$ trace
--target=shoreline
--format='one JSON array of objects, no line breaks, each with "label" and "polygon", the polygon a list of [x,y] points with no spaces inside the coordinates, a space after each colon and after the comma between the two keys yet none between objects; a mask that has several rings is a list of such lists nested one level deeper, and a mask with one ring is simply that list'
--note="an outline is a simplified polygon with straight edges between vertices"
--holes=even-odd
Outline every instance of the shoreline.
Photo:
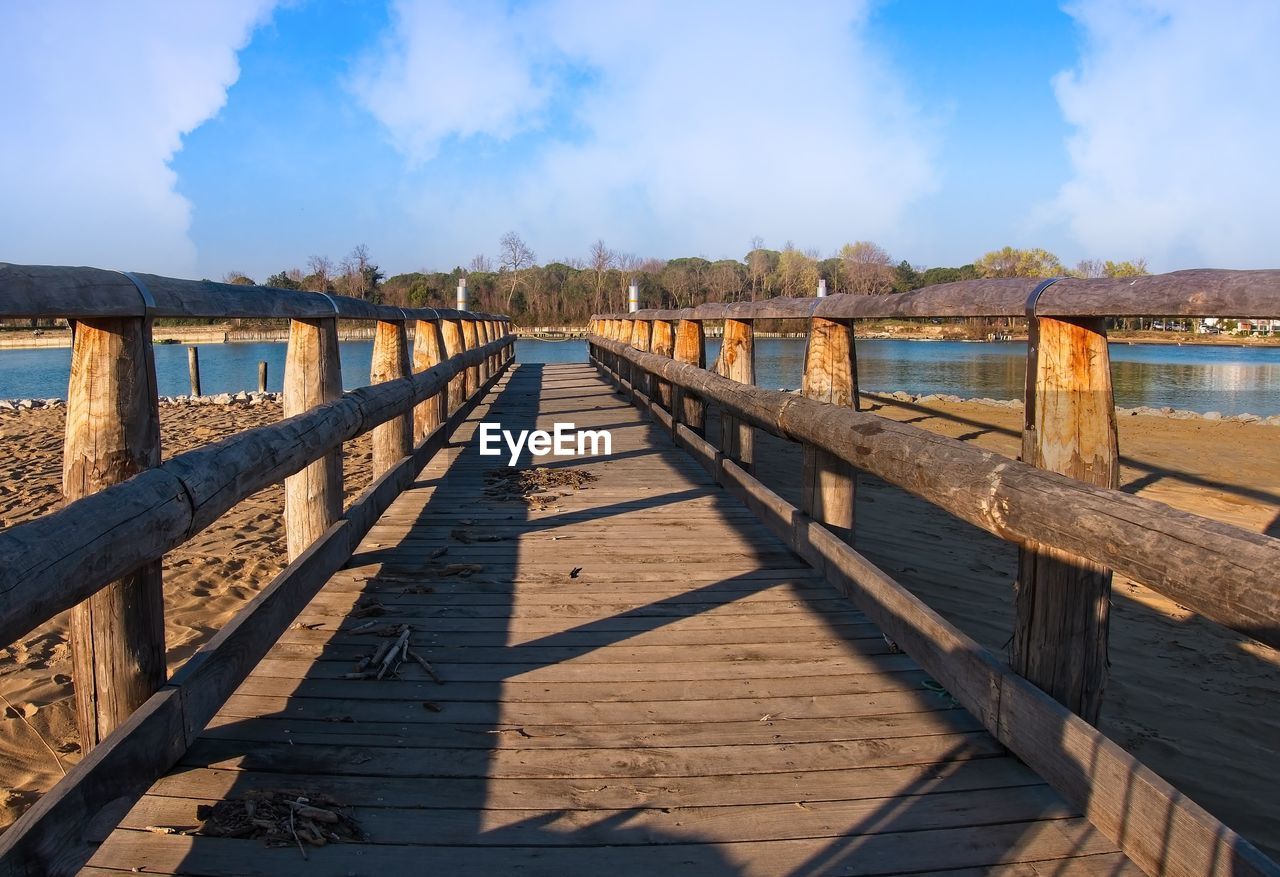
[{"label": "shoreline", "polygon": [[[1133,407],[1115,406],[1116,417],[1142,416],[1175,420],[1200,420],[1208,422],[1254,423],[1267,426],[1280,426],[1280,414],[1262,415],[1245,412],[1227,415],[1215,411],[1201,412],[1167,406],[1141,406]],[[861,391],[859,395],[864,399],[881,402],[927,405],[934,404],[962,404],[1021,410],[1024,404],[1022,400],[981,397],[962,397],[951,394],[914,394],[904,391]],[[183,395],[158,397],[161,407],[215,405],[256,407],[260,405],[281,403],[283,395],[278,392],[239,391],[197,396]],[[0,399],[0,412],[16,412],[66,407],[65,398],[51,398]],[[796,389],[780,388],[780,392],[799,393]]]}]

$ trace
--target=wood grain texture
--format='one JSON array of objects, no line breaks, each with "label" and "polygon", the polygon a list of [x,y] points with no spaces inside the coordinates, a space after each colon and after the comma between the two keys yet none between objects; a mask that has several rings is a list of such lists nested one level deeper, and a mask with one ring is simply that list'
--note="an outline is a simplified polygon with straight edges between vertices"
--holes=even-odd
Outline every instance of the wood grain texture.
[{"label": "wood grain texture", "polygon": [[[706,355],[704,329],[701,321],[681,320],[677,324],[673,358],[677,361],[702,369],[706,369]],[[677,404],[679,421],[699,435],[705,434],[705,403],[695,394],[676,384],[674,391]]]},{"label": "wood grain texture", "polygon": [[[474,318],[461,320],[464,349],[471,350],[480,346],[477,322]],[[480,363],[468,367],[465,373],[465,396],[469,397],[475,393],[481,382]]]},{"label": "wood grain texture", "polygon": [[[1108,666],[1108,631],[1111,595],[1111,570],[1087,559],[1028,541],[1021,546],[1014,603],[1016,618],[1011,654],[1012,668],[1091,723],[1096,723],[1102,705]],[[1119,452],[1105,320],[1092,318],[1071,320],[1039,318],[1038,352],[1028,360],[1027,378],[1028,411],[1034,411],[1034,421],[1023,431],[1023,462],[1112,490],[1119,487]]]},{"label": "wood grain texture", "polygon": [[[462,321],[454,319],[445,319],[440,321],[440,326],[444,348],[445,357],[450,358],[464,352],[466,348],[463,331]],[[447,413],[451,414],[462,406],[467,396],[467,377],[464,371],[450,380],[447,398]]]},{"label": "wood grain texture", "polygon": [[[835,321],[815,316],[809,323],[801,391],[805,397],[817,401],[858,410],[857,364],[853,324],[848,321]],[[801,481],[801,508],[814,519],[826,524],[846,538],[852,538],[857,478],[850,463],[820,449],[805,444],[803,451]]]},{"label": "wood grain texture", "polygon": [[[426,371],[440,364],[446,357],[440,322],[435,320],[418,320],[415,327],[413,355],[413,373]],[[448,414],[448,394],[445,390],[418,404],[414,410],[414,444],[421,442],[425,436],[444,422]]]},{"label": "wood grain texture", "polygon": [[[406,378],[412,373],[406,329],[403,321],[379,321],[376,327],[372,356],[370,382],[374,384]],[[396,416],[374,428],[372,432],[372,464],[374,479],[378,478],[411,452],[413,445],[413,414],[408,412]]]},{"label": "wood grain texture", "polygon": [[[670,358],[674,357],[674,349],[675,341],[672,321],[654,320],[652,334],[652,352],[659,356]],[[674,395],[673,388],[669,382],[658,380],[654,382],[654,396],[659,403],[667,412],[674,412]]]},{"label": "wood grain texture", "polygon": [[[63,496],[69,504],[158,465],[161,458],[157,389],[149,323],[135,318],[82,321],[75,324],[67,412],[63,467]],[[78,726],[83,752],[91,751],[159,688],[166,676],[161,563],[154,559],[101,589],[71,610],[69,635]]]},{"label": "wood grain texture", "polygon": [[[291,320],[284,374],[283,411],[286,418],[305,413],[310,409],[337,400],[342,394],[336,318],[319,320]],[[285,522],[289,559],[295,559],[338,520],[342,511],[342,467],[340,447],[336,447],[285,480]]]},{"label": "wood grain texture", "polygon": [[[741,384],[755,385],[755,361],[753,325],[749,320],[725,319],[720,357],[717,361],[718,373],[723,377]],[[721,417],[721,437],[720,450],[727,457],[736,461],[749,470],[753,462],[754,442],[751,424],[743,422],[726,410]]]}]

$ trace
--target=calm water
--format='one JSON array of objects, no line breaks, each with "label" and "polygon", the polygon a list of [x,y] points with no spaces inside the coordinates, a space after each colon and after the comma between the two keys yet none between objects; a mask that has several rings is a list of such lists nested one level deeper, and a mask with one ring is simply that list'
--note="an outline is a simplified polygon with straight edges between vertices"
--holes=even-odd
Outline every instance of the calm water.
[{"label": "calm water", "polygon": [[[1204,412],[1280,414],[1280,348],[1143,345],[1113,345],[1110,352],[1118,406],[1169,406]],[[866,340],[858,342],[859,378],[863,390],[953,394],[964,397],[1022,398],[1025,343],[985,343]],[[269,390],[281,390],[285,345],[278,342],[202,345],[200,349],[202,388],[206,394],[256,389],[258,361],[269,362]],[[70,363],[69,349],[0,350],[0,399],[65,397]],[[804,346],[803,339],[757,339],[757,380],[764,387],[793,389],[800,385]],[[186,345],[156,345],[155,350],[160,395],[180,395],[189,392]],[[586,360],[586,341],[552,342],[525,339],[517,342],[517,362],[581,362]],[[367,384],[373,342],[344,342],[341,347],[344,385],[349,389]],[[719,339],[708,339],[708,362],[718,354]]]}]

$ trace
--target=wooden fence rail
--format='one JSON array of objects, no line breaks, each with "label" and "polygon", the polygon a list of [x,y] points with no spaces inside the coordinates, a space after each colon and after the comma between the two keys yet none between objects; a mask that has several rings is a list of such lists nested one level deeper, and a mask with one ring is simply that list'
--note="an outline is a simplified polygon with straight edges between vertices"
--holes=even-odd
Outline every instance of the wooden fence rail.
[{"label": "wooden fence rail", "polygon": [[[751,425],[803,444],[802,503],[805,513],[852,539],[856,467],[870,471],[1021,547],[1012,660],[1015,669],[1091,722],[1100,710],[1106,678],[1111,570],[1119,570],[1215,621],[1274,646],[1280,646],[1280,588],[1276,586],[1280,541],[1118,492],[1119,456],[1105,318],[1143,315],[1280,316],[1280,271],[1197,270],[1122,279],[994,279],[945,284],[899,295],[786,298],[592,316],[591,355],[646,398],[650,380],[677,388],[679,415],[699,435],[704,425],[700,405],[710,400],[721,405],[721,454],[751,470]],[[856,318],[943,317],[1021,316],[1029,321],[1022,465],[914,427],[858,412]],[[802,389],[800,396],[754,388],[753,325],[758,318],[804,318],[808,330]],[[703,369],[706,320],[724,320],[724,341],[713,371]],[[649,351],[675,325],[674,355]]]},{"label": "wooden fence rail", "polygon": [[[898,480],[907,489],[956,478],[955,490],[919,493],[946,508],[969,508],[953,501],[972,479],[990,489],[988,509],[974,521],[1008,538],[1016,535],[990,509],[1040,504],[1043,499],[1071,502],[1087,499],[1103,512],[1108,491],[989,454],[912,427],[792,395],[740,385],[698,367],[635,350],[618,338],[630,338],[635,330],[616,317],[594,320],[590,344],[592,360],[640,407],[673,432],[676,441],[692,453],[720,483],[750,506],[790,548],[808,561],[939,682],[998,739],[1053,786],[1149,875],[1280,876],[1280,866],[1160,778],[1077,714],[1009,668],[847,544],[838,533],[780,497],[682,421],[690,409],[681,405],[666,408],[640,391],[621,375],[645,371],[650,379],[674,383],[677,395],[713,402],[754,425],[810,445],[836,460],[864,465],[896,451],[932,451],[933,442],[956,455],[936,457],[931,462],[944,468],[934,481]],[[1052,544],[1058,535],[1079,537],[1069,516],[1061,519],[1062,531],[1036,532],[1037,542]],[[895,482],[893,475],[909,471],[901,457],[894,465],[864,467]],[[1115,516],[1116,540],[1142,524]],[[1125,496],[1147,512],[1166,510],[1161,505]],[[882,425],[888,434],[886,443],[876,443]],[[695,358],[688,346],[682,359]],[[966,462],[968,472],[951,465]]]}]

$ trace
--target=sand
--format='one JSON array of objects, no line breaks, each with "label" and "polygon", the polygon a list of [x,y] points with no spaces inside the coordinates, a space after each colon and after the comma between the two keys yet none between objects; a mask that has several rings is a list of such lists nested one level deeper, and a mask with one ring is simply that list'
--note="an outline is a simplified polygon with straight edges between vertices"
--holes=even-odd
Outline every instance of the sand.
[{"label": "sand", "polygon": [[[1280,653],[1200,619],[1172,602],[1128,580],[1116,579],[1111,632],[1112,674],[1102,721],[1103,730],[1216,815],[1275,855],[1280,855],[1280,663]],[[1017,553],[1012,547],[864,474],[859,489],[858,548],[974,637],[1002,655],[1012,627],[1012,582]],[[1259,532],[1280,535],[1280,431],[1263,425],[1133,416],[1121,418],[1122,489]],[[182,662],[283,566],[282,490],[276,486],[241,504],[214,526],[166,559],[166,625],[171,669]],[[0,693],[14,705],[0,722],[0,826],[7,825],[60,777],[58,763],[40,740],[46,740],[66,767],[78,760],[65,620],[59,617],[0,655]],[[0,413],[0,525],[11,526],[58,506],[63,413],[59,409]],[[971,403],[904,404],[875,399],[876,412],[1010,455],[1017,454],[1021,410]],[[161,409],[165,455],[280,417],[278,405],[251,408],[238,406],[168,407]],[[785,443],[761,436],[761,476],[794,500],[799,450]],[[349,497],[369,482],[368,440],[349,446],[345,463]]]},{"label": "sand", "polygon": [[[284,567],[283,488],[278,484],[242,502],[212,526],[166,557],[164,568],[167,655],[170,673],[193,653]],[[0,825],[6,827],[58,779],[80,756],[72,693],[65,613],[0,652],[0,695],[8,701],[0,729]],[[0,413],[0,526],[9,527],[56,509],[60,504],[62,437],[65,411],[59,408]],[[257,405],[164,406],[161,410],[162,447],[165,458],[240,430],[280,420],[279,404]],[[367,437],[347,445],[344,461],[347,502],[370,482],[371,446]]]}]

